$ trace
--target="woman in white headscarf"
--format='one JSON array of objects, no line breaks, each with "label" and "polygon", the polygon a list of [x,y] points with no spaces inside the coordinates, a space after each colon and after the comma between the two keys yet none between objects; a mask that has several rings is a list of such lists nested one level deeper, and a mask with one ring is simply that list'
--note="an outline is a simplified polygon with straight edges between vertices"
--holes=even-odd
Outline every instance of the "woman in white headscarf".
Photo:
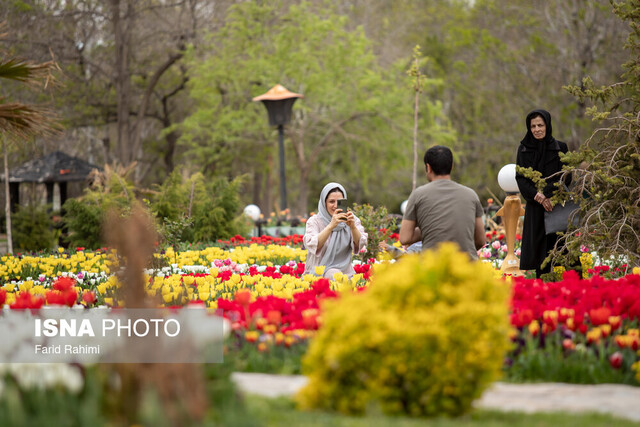
[{"label": "woman in white headscarf", "polygon": [[366,246],[368,236],[363,227],[360,220],[350,211],[344,212],[336,206],[338,199],[347,198],[347,194],[343,186],[337,183],[331,182],[323,187],[318,204],[318,214],[314,215],[307,221],[304,242],[307,252],[305,274],[315,274],[315,266],[325,266],[323,277],[332,279],[335,273],[340,272],[351,277],[355,272],[352,266],[352,255],[356,254]]}]

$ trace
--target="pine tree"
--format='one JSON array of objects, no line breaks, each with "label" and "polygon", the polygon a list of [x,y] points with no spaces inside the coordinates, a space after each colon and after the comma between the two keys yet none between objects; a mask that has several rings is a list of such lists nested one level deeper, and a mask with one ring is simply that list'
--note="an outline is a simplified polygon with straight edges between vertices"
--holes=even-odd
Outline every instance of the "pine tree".
[{"label": "pine tree", "polygon": [[612,257],[629,266],[640,265],[640,0],[628,0],[612,4],[614,13],[630,26],[630,33],[624,46],[630,53],[630,60],[623,65],[625,72],[622,76],[622,81],[603,87],[597,87],[590,78],[584,78],[582,87],[570,86],[565,88],[579,99],[591,102],[593,106],[586,113],[601,125],[576,152],[567,154],[564,159],[567,164],[565,173],[572,173],[574,183],[571,194],[581,201],[581,223],[577,229],[569,230],[552,256],[557,262],[575,261],[581,250],[595,251],[602,259]]}]

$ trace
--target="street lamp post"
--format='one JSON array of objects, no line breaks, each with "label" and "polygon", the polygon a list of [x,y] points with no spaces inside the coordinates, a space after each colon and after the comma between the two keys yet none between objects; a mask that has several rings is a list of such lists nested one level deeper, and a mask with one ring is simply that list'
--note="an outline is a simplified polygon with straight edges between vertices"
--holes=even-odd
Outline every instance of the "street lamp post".
[{"label": "street lamp post", "polygon": [[507,196],[502,207],[498,211],[495,215],[502,216],[505,230],[505,235],[507,243],[507,254],[501,266],[501,271],[506,274],[519,275],[523,274],[519,267],[519,260],[515,254],[515,237],[517,229],[518,220],[524,213],[519,195],[519,190],[516,179],[516,164],[507,164],[498,172],[498,182],[502,189],[506,192]]},{"label": "street lamp post", "polygon": [[264,94],[257,96],[253,98],[253,102],[262,101],[267,109],[269,118],[269,125],[278,127],[279,139],[280,180],[281,211],[287,210],[286,178],[285,173],[284,134],[284,125],[290,122],[292,107],[297,98],[303,98],[303,95],[291,92],[281,85],[277,84]]}]

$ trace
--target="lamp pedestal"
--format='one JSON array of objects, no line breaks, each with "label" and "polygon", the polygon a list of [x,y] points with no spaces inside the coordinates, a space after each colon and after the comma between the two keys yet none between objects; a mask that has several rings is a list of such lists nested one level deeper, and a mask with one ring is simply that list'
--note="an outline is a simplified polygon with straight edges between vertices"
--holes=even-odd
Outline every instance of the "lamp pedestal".
[{"label": "lamp pedestal", "polygon": [[502,217],[505,230],[505,235],[507,243],[507,255],[502,263],[501,270],[502,274],[508,274],[516,276],[525,274],[519,267],[519,260],[515,254],[515,239],[519,217],[525,214],[522,207],[520,197],[516,194],[511,194],[506,197],[503,205],[496,214]]}]

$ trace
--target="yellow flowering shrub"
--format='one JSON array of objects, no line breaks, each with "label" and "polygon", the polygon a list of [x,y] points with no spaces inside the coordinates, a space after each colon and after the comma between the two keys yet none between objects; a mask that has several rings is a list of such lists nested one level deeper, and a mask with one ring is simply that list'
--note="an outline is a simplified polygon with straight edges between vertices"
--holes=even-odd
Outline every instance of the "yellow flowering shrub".
[{"label": "yellow flowering shrub", "polygon": [[470,260],[452,244],[443,244],[435,251],[403,257],[399,262],[378,271],[367,291],[358,293],[347,292],[335,301],[327,301],[323,308],[323,324],[303,360],[303,372],[309,376],[309,382],[295,398],[302,409],[323,408],[350,414],[359,414],[376,405],[388,414],[407,414],[413,416],[460,415],[470,410],[472,402],[499,375],[508,343],[509,328],[508,317],[509,284],[497,278],[490,266]]}]

